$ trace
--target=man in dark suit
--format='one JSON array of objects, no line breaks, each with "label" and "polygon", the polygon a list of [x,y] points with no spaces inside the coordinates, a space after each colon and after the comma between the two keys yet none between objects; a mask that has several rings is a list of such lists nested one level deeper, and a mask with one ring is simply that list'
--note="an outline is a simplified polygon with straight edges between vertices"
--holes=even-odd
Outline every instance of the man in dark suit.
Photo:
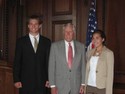
[{"label": "man in dark suit", "polygon": [[51,43],[49,39],[44,37],[39,34],[39,30],[41,27],[41,22],[40,17],[36,15],[32,15],[28,20],[28,24],[29,34],[28,34],[25,36],[18,39],[17,41],[15,53],[15,57],[13,69],[14,84],[16,88],[19,88],[19,94],[46,94],[47,90],[47,88],[45,86],[48,80],[48,63],[49,51]]}]

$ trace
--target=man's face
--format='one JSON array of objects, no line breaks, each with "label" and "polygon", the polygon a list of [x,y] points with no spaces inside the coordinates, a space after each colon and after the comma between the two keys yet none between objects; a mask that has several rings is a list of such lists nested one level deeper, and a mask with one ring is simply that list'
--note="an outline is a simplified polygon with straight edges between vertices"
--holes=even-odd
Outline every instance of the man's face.
[{"label": "man's face", "polygon": [[71,42],[73,40],[74,36],[74,32],[72,27],[71,26],[67,26],[64,30],[64,38],[67,42]]},{"label": "man's face", "polygon": [[34,19],[30,19],[29,22],[28,26],[29,30],[29,32],[34,33],[38,33],[40,28],[41,28],[41,25],[40,25],[38,20]]}]

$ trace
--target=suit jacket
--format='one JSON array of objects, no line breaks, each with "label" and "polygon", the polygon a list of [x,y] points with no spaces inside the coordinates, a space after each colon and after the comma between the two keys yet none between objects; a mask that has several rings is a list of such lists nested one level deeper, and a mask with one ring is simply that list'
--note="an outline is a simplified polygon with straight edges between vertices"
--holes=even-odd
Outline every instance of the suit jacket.
[{"label": "suit jacket", "polygon": [[[112,94],[113,79],[114,67],[114,57],[113,52],[104,46],[102,50],[102,52],[100,56],[97,64],[96,73],[96,82],[97,88],[101,89],[106,88],[106,94]],[[87,86],[89,72],[90,68],[90,59],[93,54],[94,54],[95,50],[96,49],[93,49],[88,52],[87,53],[87,60],[86,75],[86,79],[85,81]]]},{"label": "suit jacket", "polygon": [[77,41],[74,41],[74,45],[75,53],[72,64],[72,68],[70,72],[66,58],[65,43],[63,39],[62,41],[56,42],[52,44],[50,52],[49,63],[49,79],[50,85],[56,85],[56,86],[58,90],[58,94],[69,94],[69,93],[71,90],[71,94],[79,94],[79,90],[82,83],[85,84],[85,50],[84,45]]},{"label": "suit jacket", "polygon": [[14,82],[22,82],[22,87],[19,92],[21,93],[19,94],[46,94],[45,82],[48,80],[47,74],[48,74],[47,68],[48,66],[48,61],[50,45],[51,44],[50,40],[40,35],[38,47],[36,53],[35,53],[30,40],[29,35],[27,35],[17,40],[16,48],[15,53],[15,57],[13,69],[13,74]]}]

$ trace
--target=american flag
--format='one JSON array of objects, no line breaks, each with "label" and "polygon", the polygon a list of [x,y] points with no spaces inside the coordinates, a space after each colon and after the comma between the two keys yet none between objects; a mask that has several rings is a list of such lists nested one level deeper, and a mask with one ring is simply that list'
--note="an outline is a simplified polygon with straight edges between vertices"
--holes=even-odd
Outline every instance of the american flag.
[{"label": "american flag", "polygon": [[91,49],[95,46],[91,43],[92,33],[95,32],[93,31],[97,29],[97,25],[96,12],[96,0],[91,0],[91,6],[89,12],[88,25],[86,37],[86,46],[89,51]]}]

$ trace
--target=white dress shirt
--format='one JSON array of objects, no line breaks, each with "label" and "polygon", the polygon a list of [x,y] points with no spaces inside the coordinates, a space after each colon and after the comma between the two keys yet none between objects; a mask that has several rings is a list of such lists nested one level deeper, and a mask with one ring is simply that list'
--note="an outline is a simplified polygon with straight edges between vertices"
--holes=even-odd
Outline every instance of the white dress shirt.
[{"label": "white dress shirt", "polygon": [[96,70],[99,57],[100,56],[92,56],[90,59],[90,69],[88,79],[88,85],[91,86],[96,87]]},{"label": "white dress shirt", "polygon": [[36,38],[38,43],[39,43],[39,39],[40,35],[39,34],[35,36],[31,35],[29,32],[29,37],[32,45],[34,49],[34,41],[35,43],[34,37]]}]

